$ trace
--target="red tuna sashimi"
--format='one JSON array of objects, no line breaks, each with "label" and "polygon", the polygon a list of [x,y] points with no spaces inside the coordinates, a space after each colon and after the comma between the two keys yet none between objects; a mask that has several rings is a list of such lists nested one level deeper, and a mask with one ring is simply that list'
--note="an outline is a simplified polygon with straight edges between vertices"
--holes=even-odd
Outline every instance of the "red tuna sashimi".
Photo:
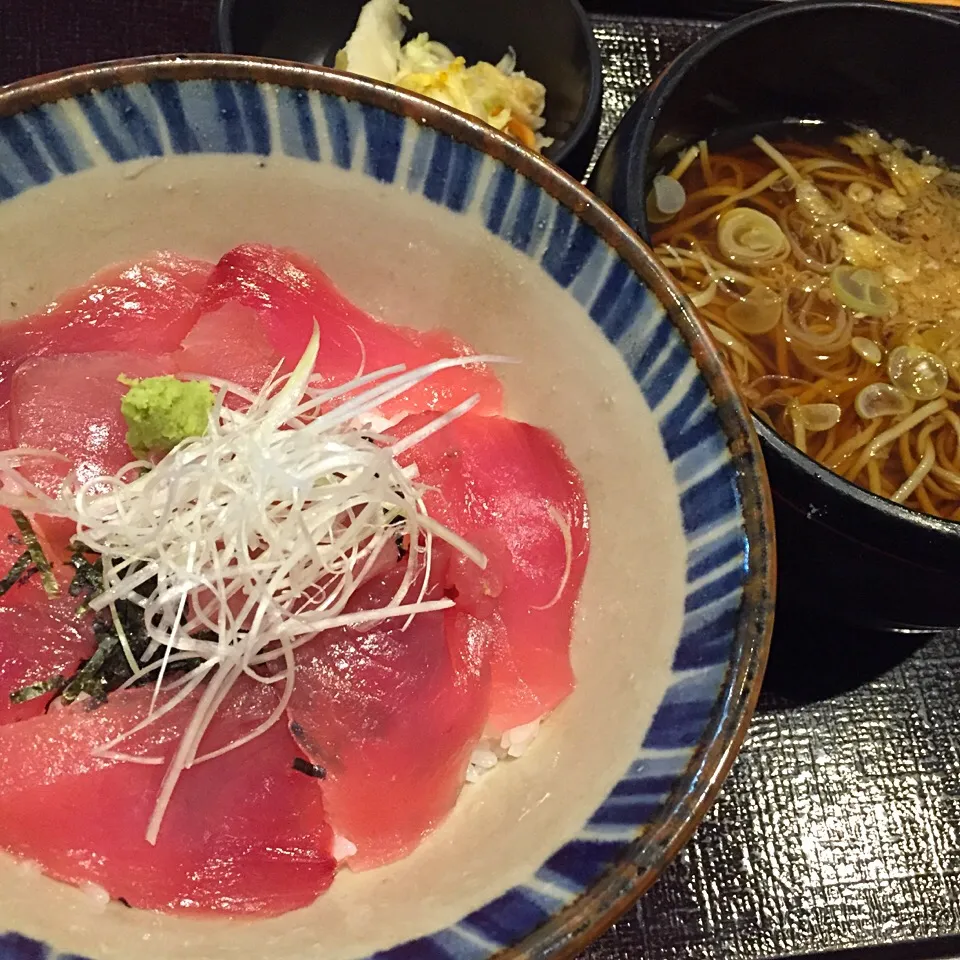
[{"label": "red tuna sashimi", "polygon": [[181,373],[199,374],[232,381],[253,391],[259,391],[281,358],[268,342],[263,326],[255,311],[231,300],[213,312],[203,315],[187,335],[173,359]]},{"label": "red tuna sashimi", "polygon": [[110,267],[96,274],[89,283],[67,293],[45,311],[4,326],[0,344],[0,408],[6,403],[12,373],[26,358],[50,354],[79,353],[108,350],[158,354],[176,349],[197,318],[196,304],[212,269],[212,264],[171,253],[160,253],[144,261]]},{"label": "red tuna sashimi", "polygon": [[[486,552],[489,564],[483,572],[464,558],[455,559],[447,582],[456,588],[462,626],[473,640],[471,649],[489,643],[492,690],[490,725],[499,732],[529,722],[557,706],[571,692],[574,682],[569,656],[573,614],[588,556],[588,511],[581,479],[558,443],[546,430],[504,418],[467,414],[433,435],[405,456],[418,464],[420,481],[433,489],[424,496],[429,513]],[[431,414],[405,419],[394,432],[404,436],[432,420]],[[568,527],[570,535],[569,556],[563,531]]]},{"label": "red tuna sashimi", "polygon": [[[330,885],[337,865],[330,852],[334,836],[324,818],[321,782],[291,768],[299,752],[282,720],[249,744],[183,772],[153,847],[144,838],[165,767],[94,758],[92,750],[132,727],[144,715],[152,691],[143,688],[116,695],[104,706],[89,712],[80,705],[0,728],[0,848],[37,863],[44,872],[67,883],[97,883],[112,896],[144,909],[274,915],[308,905]],[[221,708],[201,748],[204,752],[226,744],[264,720],[277,702],[273,690],[245,680],[238,693]],[[189,701],[143,733],[135,748],[120,747],[137,755],[171,757],[195,701]]]},{"label": "red tuna sashimi", "polygon": [[[117,380],[120,374],[135,378],[154,376],[172,372],[172,361],[168,358],[126,352],[58,355],[28,359],[14,372],[11,397],[11,421],[13,440],[17,446],[56,451],[66,457],[68,462],[52,459],[31,459],[19,467],[21,474],[49,495],[57,494],[65,474],[73,467],[80,482],[115,473],[134,458],[126,442],[127,427],[120,410],[121,398],[129,388]],[[36,516],[35,524],[43,530],[59,556],[76,529],[71,522],[53,517]]]},{"label": "red tuna sashimi", "polygon": [[[366,373],[403,363],[410,369],[445,357],[469,355],[473,352],[465,343],[442,331],[418,332],[377,321],[347,301],[314,263],[294,252],[256,244],[245,244],[226,253],[217,264],[201,303],[201,313],[212,312],[231,300],[255,310],[264,326],[268,340],[289,366],[295,363],[304,352],[316,319],[321,340],[317,370],[326,386],[337,386],[354,378],[361,370]],[[387,414],[433,409],[448,409],[475,393],[481,395],[480,409],[491,413],[501,408],[501,387],[493,373],[484,367],[454,369],[441,372],[383,407]]]},{"label": "red tuna sashimi", "polygon": [[18,704],[11,702],[10,694],[26,686],[46,680],[58,674],[69,677],[94,651],[95,645],[89,622],[77,620],[72,613],[78,601],[70,598],[52,603],[45,602],[8,604],[5,596],[0,607],[0,726],[42,714],[54,694],[49,694]]},{"label": "red tuna sashimi", "polygon": [[[81,483],[102,475],[115,473],[134,458],[126,442],[127,427],[120,410],[121,399],[129,388],[117,379],[122,374],[133,379],[172,373],[173,365],[169,357],[116,353],[71,354],[36,358],[25,361],[14,374],[11,401],[12,438],[17,446],[56,451],[65,456],[75,468]],[[55,493],[69,466],[53,460],[31,462],[22,472],[47,493]]]},{"label": "red tuna sashimi", "polygon": [[[325,768],[324,793],[328,817],[336,832],[356,845],[358,852],[346,862],[355,870],[369,869],[407,856],[452,809],[462,788],[471,752],[482,732],[488,708],[488,677],[455,668],[446,634],[449,617],[442,611],[418,615],[404,632],[402,619],[388,620],[365,632],[343,629],[326,632],[297,653],[297,683],[289,711],[292,731],[313,761]],[[354,608],[364,609],[385,604],[399,585],[395,573],[362,589]],[[444,565],[438,550],[437,565]],[[435,587],[428,599],[440,593]]]}]

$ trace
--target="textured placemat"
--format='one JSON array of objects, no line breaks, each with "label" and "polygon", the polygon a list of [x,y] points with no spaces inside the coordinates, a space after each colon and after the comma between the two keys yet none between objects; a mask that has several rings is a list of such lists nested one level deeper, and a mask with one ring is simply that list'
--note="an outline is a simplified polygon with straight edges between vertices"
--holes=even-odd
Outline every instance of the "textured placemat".
[{"label": "textured placemat", "polygon": [[[585,955],[592,960],[620,960],[624,958],[763,958],[947,936],[960,932],[960,650],[956,635],[922,638],[836,635],[811,627],[792,635],[782,628],[774,638],[774,657],[759,709],[730,778],[694,838],[638,907]],[[960,951],[955,943],[924,943],[883,952],[890,957],[953,956]]]},{"label": "textured placemat", "polygon": [[591,18],[600,49],[604,73],[603,116],[594,160],[620,120],[635,99],[638,92],[648,86],[664,67],[683,50],[717,25],[713,21],[658,18],[641,19],[593,13]]},{"label": "textured placemat", "polygon": [[[648,895],[584,955],[584,960],[680,960],[747,960],[854,948],[845,960],[864,957],[864,947],[885,943],[891,946],[869,950],[872,960],[960,956],[960,662],[958,636],[942,636],[927,640],[832,632],[822,623],[779,626],[767,686],[743,751],[724,790],[693,840]],[[211,49],[214,0],[0,0],[0,82],[92,60],[157,52]],[[617,9],[618,14],[593,17],[606,71],[605,114],[600,138],[604,141],[637,93],[682,49],[716,25],[710,21],[632,16],[621,12],[651,10],[639,0],[591,0],[592,9]],[[677,7],[691,8],[691,0],[673,0]]]}]

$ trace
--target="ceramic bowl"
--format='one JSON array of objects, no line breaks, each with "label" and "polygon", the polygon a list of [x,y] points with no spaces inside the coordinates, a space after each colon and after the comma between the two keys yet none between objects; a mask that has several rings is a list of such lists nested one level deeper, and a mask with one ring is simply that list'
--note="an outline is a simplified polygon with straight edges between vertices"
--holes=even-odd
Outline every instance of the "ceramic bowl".
[{"label": "ceramic bowl", "polygon": [[[578,0],[485,0],[481,3],[417,0],[410,6],[414,18],[408,36],[425,31],[471,63],[480,60],[496,63],[511,46],[516,51],[520,68],[545,85],[547,92],[544,133],[556,140],[545,152],[548,159],[578,178],[585,173],[595,147],[602,107],[602,71],[599,51],[588,19]],[[216,28],[221,52],[256,55],[333,66],[335,56],[351,34],[364,0],[220,0]]]},{"label": "ceramic bowl", "polygon": [[[804,0],[777,4],[729,23],[680,55],[625,117],[596,167],[590,186],[645,237],[650,236],[643,207],[648,185],[666,159],[684,145],[717,134],[743,132],[744,139],[784,119],[863,124],[960,163],[960,134],[954,125],[943,122],[942,103],[960,95],[960,21],[902,4]],[[756,419],[774,493],[780,551],[779,606],[824,612],[849,624],[885,629],[957,625],[960,621],[960,592],[954,587],[960,558],[960,524],[926,516],[861,489],[814,462]],[[936,94],[929,95],[917,79],[929,74],[931,64],[936,64]]]},{"label": "ceramic bowl", "polygon": [[703,331],[638,239],[574,181],[490,129],[423,99],[335,72],[225,57],[151,59],[91,67],[14,85],[0,92],[0,320],[32,310],[109,262],[166,247],[212,259],[239,242],[256,240],[291,246],[314,257],[351,298],[376,315],[404,325],[444,324],[485,352],[507,353],[522,361],[504,372],[509,413],[555,430],[584,478],[592,515],[592,553],[572,645],[578,689],[549,720],[526,756],[467,789],[451,817],[409,859],[375,871],[343,874],[314,906],[279,918],[252,922],[160,916],[109,904],[0,859],[0,958],[47,956],[47,951],[103,960],[269,957],[273,960],[471,960],[570,957],[646,889],[692,831],[737,753],[758,689],[768,644],[774,563],[767,486],[751,422]]}]

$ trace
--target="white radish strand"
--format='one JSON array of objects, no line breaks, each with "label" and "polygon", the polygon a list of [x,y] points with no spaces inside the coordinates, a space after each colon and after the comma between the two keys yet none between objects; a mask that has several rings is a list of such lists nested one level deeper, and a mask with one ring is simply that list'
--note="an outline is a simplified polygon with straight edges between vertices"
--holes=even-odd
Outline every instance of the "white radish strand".
[{"label": "white radish strand", "polygon": [[[344,626],[361,627],[452,607],[450,598],[426,600],[433,541],[441,539],[483,568],[485,555],[427,514],[415,465],[401,468],[396,459],[474,407],[479,397],[472,397],[396,443],[381,432],[388,428],[378,408],[440,371],[509,358],[473,356],[444,359],[408,372],[402,365],[365,374],[332,389],[314,385],[319,336],[316,327],[304,354],[290,375],[274,374],[257,394],[226,381],[215,381],[217,394],[205,436],[185,440],[145,473],[139,461],[114,475],[80,484],[72,477],[55,499],[28,485],[14,468],[31,456],[51,457],[46,451],[0,453],[0,469],[17,487],[17,492],[0,491],[0,504],[75,520],[78,540],[103,558],[104,590],[89,602],[92,610],[114,609],[123,600],[142,607],[149,648],[126,686],[150,677],[155,686],[148,714],[134,727],[98,749],[97,756],[135,759],[116,748],[190,699],[196,702],[165,774],[146,836],[154,844],[182,771],[251,742],[279,721],[294,691],[294,651],[324,631]],[[277,704],[269,717],[231,743],[200,753],[201,742],[236,681],[245,675],[263,684],[282,684]],[[372,609],[346,610],[357,590],[397,552],[398,543],[405,543],[401,582],[390,601]],[[169,667],[194,656],[201,662],[184,676],[165,680]],[[134,762],[159,764],[164,758],[137,756]],[[139,592],[155,577],[156,584],[147,596]]]},{"label": "white radish strand", "polygon": [[573,545],[570,525],[560,512],[551,504],[547,509],[551,518],[557,525],[563,539],[565,554],[565,565],[559,583],[554,595],[549,602],[543,605],[531,605],[531,609],[539,611],[545,611],[556,605],[560,600],[569,581],[572,568],[573,556]]}]

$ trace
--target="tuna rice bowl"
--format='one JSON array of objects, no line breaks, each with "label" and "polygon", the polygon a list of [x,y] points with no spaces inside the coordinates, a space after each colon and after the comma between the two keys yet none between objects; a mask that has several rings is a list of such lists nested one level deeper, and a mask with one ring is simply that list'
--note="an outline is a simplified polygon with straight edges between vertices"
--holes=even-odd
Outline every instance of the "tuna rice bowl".
[{"label": "tuna rice bowl", "polygon": [[428,100],[338,71],[212,55],[95,65],[0,90],[1,166],[13,196],[0,196],[0,905],[0,951],[95,960],[427,960],[491,960],[519,953],[558,958],[580,948],[651,883],[703,814],[739,745],[764,663],[773,572],[766,488],[748,418],[714,350],[647,249],[581,187],[511,139]]}]

